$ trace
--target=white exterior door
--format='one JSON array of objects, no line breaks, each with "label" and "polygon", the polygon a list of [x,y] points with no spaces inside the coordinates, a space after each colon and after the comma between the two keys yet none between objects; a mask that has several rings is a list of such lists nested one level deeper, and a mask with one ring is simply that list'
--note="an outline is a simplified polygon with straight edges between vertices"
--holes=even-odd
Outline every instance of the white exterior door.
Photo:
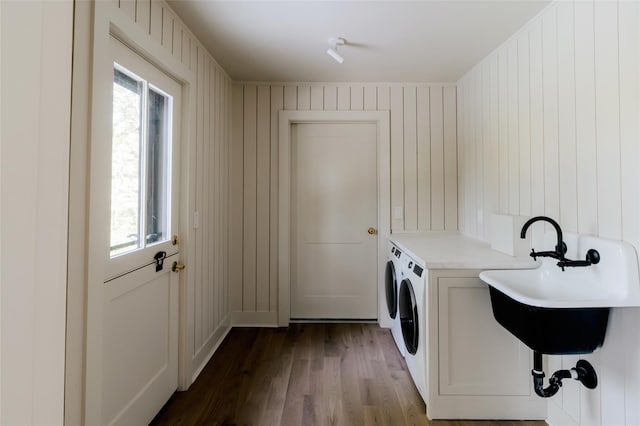
[{"label": "white exterior door", "polygon": [[378,310],[377,255],[377,240],[376,229],[378,218],[377,127],[372,123],[310,123],[292,125],[291,226],[291,319],[376,319]]},{"label": "white exterior door", "polygon": [[95,331],[100,334],[98,356],[94,348],[88,352],[92,366],[99,368],[100,424],[147,424],[178,387],[178,318],[179,274],[171,272],[173,263],[179,261],[179,247],[172,237],[177,233],[179,222],[179,160],[181,101],[181,86],[176,82],[111,36],[110,51],[112,55],[110,96],[105,94],[112,113],[111,135],[105,142],[111,142],[110,158],[94,160],[110,163],[91,172],[92,178],[103,181],[102,187],[111,189],[105,194],[91,194],[93,209],[102,207],[110,212],[98,226],[100,238],[94,238],[91,243],[103,245],[105,263],[100,306],[93,310],[90,304],[88,315],[100,315],[99,321],[88,321],[101,325]]}]

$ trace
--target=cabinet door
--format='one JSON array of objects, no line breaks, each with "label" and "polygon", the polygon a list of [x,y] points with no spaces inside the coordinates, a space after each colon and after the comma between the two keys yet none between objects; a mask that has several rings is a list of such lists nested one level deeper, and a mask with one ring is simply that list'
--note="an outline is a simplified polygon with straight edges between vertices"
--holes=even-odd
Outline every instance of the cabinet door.
[{"label": "cabinet door", "polygon": [[496,322],[492,312],[488,286],[476,277],[438,277],[439,361],[440,368],[439,383],[439,395],[520,395],[525,396],[530,394],[530,365],[531,351]]}]

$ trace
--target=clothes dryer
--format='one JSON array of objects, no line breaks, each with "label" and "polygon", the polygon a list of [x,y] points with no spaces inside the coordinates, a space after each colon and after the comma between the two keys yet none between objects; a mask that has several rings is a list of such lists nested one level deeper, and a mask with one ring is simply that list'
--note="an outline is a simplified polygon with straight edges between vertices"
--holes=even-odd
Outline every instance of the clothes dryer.
[{"label": "clothes dryer", "polygon": [[411,376],[422,398],[426,403],[426,329],[425,310],[426,272],[424,266],[409,256],[405,254],[403,271],[404,275],[399,288],[399,314],[403,339],[405,346],[405,360]]},{"label": "clothes dryer", "polygon": [[400,317],[398,311],[399,288],[401,280],[404,258],[403,252],[393,243],[389,241],[387,255],[387,261],[385,273],[385,295],[388,314],[392,321],[392,325],[391,332],[397,347],[402,356],[405,357],[405,346],[401,330]]}]

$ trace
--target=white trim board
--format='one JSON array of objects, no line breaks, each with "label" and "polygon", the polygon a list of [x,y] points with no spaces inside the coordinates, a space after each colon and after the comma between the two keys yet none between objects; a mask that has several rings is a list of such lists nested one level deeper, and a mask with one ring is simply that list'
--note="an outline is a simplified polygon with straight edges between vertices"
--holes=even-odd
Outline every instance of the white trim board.
[{"label": "white trim board", "polygon": [[[290,319],[290,280],[291,256],[290,252],[291,240],[290,220],[291,198],[291,125],[302,123],[375,123],[377,128],[378,178],[378,295],[382,294],[384,283],[385,247],[391,230],[390,209],[390,115],[388,111],[280,111],[278,132],[279,142],[279,194],[278,267],[279,276],[278,283],[278,326],[288,326]],[[378,297],[378,318],[384,318],[380,313],[383,309],[384,298]],[[391,324],[380,324],[387,327]]]}]

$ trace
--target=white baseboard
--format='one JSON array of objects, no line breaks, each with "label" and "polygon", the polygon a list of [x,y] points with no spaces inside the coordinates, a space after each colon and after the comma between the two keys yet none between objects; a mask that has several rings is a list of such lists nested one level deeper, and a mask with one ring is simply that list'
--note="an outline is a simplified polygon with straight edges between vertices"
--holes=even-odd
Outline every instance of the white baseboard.
[{"label": "white baseboard", "polygon": [[[192,369],[191,384],[194,382],[205,367],[231,329],[229,318],[228,316],[222,323],[220,327],[214,332],[208,340],[201,348],[192,360]],[[207,351],[205,356],[199,355],[205,351]],[[183,391],[188,389],[179,389]]]}]

